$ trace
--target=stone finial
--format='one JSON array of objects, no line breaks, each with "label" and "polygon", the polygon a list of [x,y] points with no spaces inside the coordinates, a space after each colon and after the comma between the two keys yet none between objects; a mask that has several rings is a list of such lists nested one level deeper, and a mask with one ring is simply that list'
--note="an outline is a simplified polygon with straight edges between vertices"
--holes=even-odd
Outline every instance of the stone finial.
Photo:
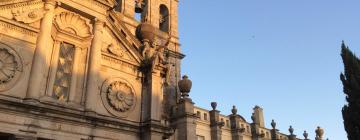
[{"label": "stone finial", "polygon": [[272,119],[271,125],[273,129],[276,129],[276,122],[273,120]]},{"label": "stone finial", "polygon": [[192,81],[188,79],[188,77],[189,76],[185,75],[181,78],[183,79],[179,81],[178,84],[179,89],[182,94],[180,95],[184,98],[187,98],[189,95],[190,90],[191,92],[192,85]]},{"label": "stone finial", "polygon": [[290,125],[289,129],[288,129],[291,135],[293,135],[294,130],[292,126]]},{"label": "stone finial", "polygon": [[305,130],[303,134],[303,135],[305,139],[303,140],[308,140],[308,134]]},{"label": "stone finial", "polygon": [[211,102],[211,106],[213,110],[216,110],[217,104],[217,102]]},{"label": "stone finial", "polygon": [[254,123],[255,123],[255,118],[256,120],[255,116],[255,112],[254,114],[253,112],[251,118]]},{"label": "stone finial", "polygon": [[316,130],[315,129],[316,137],[317,138],[321,139],[323,137],[324,131],[321,127],[318,126]]},{"label": "stone finial", "polygon": [[235,105],[233,105],[233,107],[231,111],[233,115],[236,115],[237,113],[237,109]]}]

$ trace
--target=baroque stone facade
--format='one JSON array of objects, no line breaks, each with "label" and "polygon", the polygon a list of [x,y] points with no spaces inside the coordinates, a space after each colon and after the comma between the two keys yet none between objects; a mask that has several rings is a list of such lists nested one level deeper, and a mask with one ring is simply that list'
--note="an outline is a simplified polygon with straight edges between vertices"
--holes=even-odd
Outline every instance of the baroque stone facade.
[{"label": "baroque stone facade", "polygon": [[181,81],[180,74],[180,62],[184,56],[180,50],[178,27],[178,0],[0,0],[0,139],[79,140],[195,140],[265,140],[296,139],[294,134],[287,135],[278,132],[275,128],[269,129],[264,127],[262,110],[259,106],[254,108],[254,121],[250,123],[236,113],[236,108],[233,109],[233,114],[226,116],[218,113],[215,103],[211,103],[214,109],[209,111],[196,107],[189,96],[191,81],[185,76]]}]

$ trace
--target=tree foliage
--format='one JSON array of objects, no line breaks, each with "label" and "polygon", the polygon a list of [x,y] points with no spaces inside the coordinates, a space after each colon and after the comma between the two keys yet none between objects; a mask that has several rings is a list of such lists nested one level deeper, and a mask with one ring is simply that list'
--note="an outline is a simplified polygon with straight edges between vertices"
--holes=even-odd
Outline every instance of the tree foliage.
[{"label": "tree foliage", "polygon": [[360,60],[351,52],[347,46],[346,47],[344,41],[342,44],[341,56],[343,60],[345,70],[344,73],[341,73],[340,78],[343,84],[343,90],[346,97],[347,104],[343,106],[342,112],[344,123],[345,129],[348,135],[348,140],[360,140]]}]

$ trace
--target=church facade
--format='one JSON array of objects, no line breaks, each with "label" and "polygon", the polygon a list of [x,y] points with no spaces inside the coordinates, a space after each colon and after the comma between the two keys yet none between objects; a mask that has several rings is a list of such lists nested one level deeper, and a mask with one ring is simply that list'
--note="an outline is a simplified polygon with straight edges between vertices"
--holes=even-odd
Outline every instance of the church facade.
[{"label": "church facade", "polygon": [[[178,0],[0,0],[0,139],[19,140],[192,140],[298,140],[290,127],[290,134],[280,133],[276,128],[276,123],[272,122],[272,129],[265,128],[262,108],[255,106],[252,121],[248,121],[238,114],[234,105],[231,115],[222,115],[216,108],[216,102],[211,103],[213,110],[206,110],[195,106],[189,95],[191,83],[187,76],[181,76],[180,71],[181,59],[185,56],[181,52],[178,29]],[[316,139],[321,140],[324,131],[319,127],[316,131]],[[305,140],[308,134],[304,132]]]}]

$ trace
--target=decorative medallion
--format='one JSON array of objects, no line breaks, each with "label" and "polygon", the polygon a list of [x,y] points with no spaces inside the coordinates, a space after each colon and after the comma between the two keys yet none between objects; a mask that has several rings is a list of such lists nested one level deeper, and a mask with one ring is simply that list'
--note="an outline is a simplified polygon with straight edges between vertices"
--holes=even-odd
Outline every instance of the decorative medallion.
[{"label": "decorative medallion", "polygon": [[126,117],[129,112],[135,107],[136,103],[136,95],[132,87],[125,81],[119,78],[111,78],[113,79],[106,80],[103,85],[101,93],[102,101],[106,109],[112,114],[119,117]]},{"label": "decorative medallion", "polygon": [[19,77],[22,71],[22,62],[20,58],[15,51],[8,46],[2,43],[0,43],[0,91],[8,90],[10,88],[15,84]]},{"label": "decorative medallion", "polygon": [[118,81],[114,81],[116,82],[111,83],[108,88],[107,91],[107,97],[108,101],[112,107],[116,110],[121,112],[125,112],[129,110],[134,104],[134,100],[135,96],[130,87],[124,83]]}]

